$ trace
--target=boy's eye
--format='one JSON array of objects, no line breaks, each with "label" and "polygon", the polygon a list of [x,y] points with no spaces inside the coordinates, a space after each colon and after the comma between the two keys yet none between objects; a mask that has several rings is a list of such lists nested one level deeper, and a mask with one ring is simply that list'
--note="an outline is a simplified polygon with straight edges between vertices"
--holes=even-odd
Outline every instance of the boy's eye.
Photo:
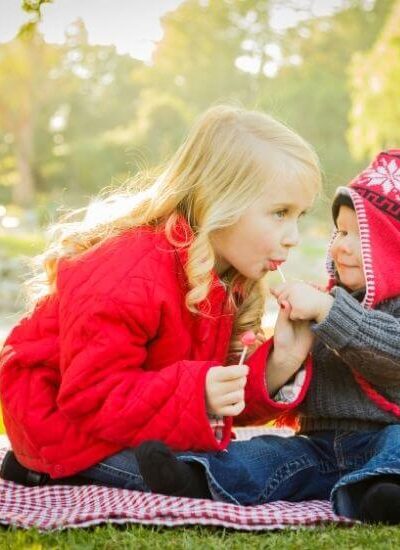
[{"label": "boy's eye", "polygon": [[275,214],[278,218],[284,218],[287,213],[288,213],[287,209],[283,209],[276,211]]},{"label": "boy's eye", "polygon": [[348,232],[344,230],[337,230],[337,236],[339,236],[343,237],[347,236]]}]

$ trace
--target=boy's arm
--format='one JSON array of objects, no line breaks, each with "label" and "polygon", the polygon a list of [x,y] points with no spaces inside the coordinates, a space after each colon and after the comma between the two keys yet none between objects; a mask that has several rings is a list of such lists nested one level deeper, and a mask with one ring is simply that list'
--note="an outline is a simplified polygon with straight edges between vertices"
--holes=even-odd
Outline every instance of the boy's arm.
[{"label": "boy's arm", "polygon": [[371,382],[383,386],[400,385],[400,299],[395,299],[388,306],[388,311],[372,310],[365,309],[359,302],[343,289],[338,287],[333,292],[334,300],[329,312],[323,321],[318,324],[313,325],[312,329],[316,336],[328,347],[338,354],[345,363],[356,370]]}]

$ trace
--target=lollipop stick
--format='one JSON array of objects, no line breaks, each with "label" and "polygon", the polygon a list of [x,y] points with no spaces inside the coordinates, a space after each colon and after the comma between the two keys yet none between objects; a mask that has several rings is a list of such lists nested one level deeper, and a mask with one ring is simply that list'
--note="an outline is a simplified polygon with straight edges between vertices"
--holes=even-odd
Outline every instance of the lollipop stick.
[{"label": "lollipop stick", "polygon": [[282,280],[282,282],[286,283],[286,279],[284,274],[280,267],[281,266],[277,266],[277,271],[278,271],[280,276]]},{"label": "lollipop stick", "polygon": [[248,349],[248,346],[244,346],[244,347],[241,354],[240,360],[238,366],[242,366],[244,362],[245,357]]}]

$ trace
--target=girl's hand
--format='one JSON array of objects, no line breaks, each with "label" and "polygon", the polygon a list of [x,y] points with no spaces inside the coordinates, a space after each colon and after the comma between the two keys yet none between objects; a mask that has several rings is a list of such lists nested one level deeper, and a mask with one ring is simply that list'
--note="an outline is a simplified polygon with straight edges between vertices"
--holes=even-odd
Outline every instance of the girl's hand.
[{"label": "girl's hand", "polygon": [[273,394],[287,382],[297,371],[301,366],[311,350],[314,340],[314,336],[311,330],[309,321],[298,320],[294,321],[291,320],[291,309],[288,302],[283,301],[281,307],[274,330],[274,349],[268,361],[267,378],[267,385],[270,394]]},{"label": "girl's hand", "polygon": [[208,413],[220,416],[237,416],[245,409],[244,392],[248,371],[248,365],[237,366],[239,365],[231,365],[229,366],[223,366],[211,367],[207,373],[206,378],[205,390],[206,396],[206,405]]},{"label": "girl's hand", "polygon": [[276,297],[279,305],[281,305],[285,302],[289,303],[291,309],[289,318],[293,321],[304,320],[322,322],[328,314],[332,306],[334,299],[327,293],[320,290],[309,284],[299,281],[295,281],[282,284],[275,289],[271,289],[271,293]]}]

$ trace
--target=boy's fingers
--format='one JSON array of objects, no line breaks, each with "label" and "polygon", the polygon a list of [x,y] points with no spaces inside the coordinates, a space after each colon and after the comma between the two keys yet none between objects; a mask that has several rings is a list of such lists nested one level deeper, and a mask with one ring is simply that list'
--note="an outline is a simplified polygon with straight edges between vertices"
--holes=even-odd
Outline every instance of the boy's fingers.
[{"label": "boy's fingers", "polygon": [[287,301],[284,300],[280,305],[280,314],[279,314],[281,318],[286,319],[286,320],[290,318],[291,313],[292,309],[290,305]]}]

